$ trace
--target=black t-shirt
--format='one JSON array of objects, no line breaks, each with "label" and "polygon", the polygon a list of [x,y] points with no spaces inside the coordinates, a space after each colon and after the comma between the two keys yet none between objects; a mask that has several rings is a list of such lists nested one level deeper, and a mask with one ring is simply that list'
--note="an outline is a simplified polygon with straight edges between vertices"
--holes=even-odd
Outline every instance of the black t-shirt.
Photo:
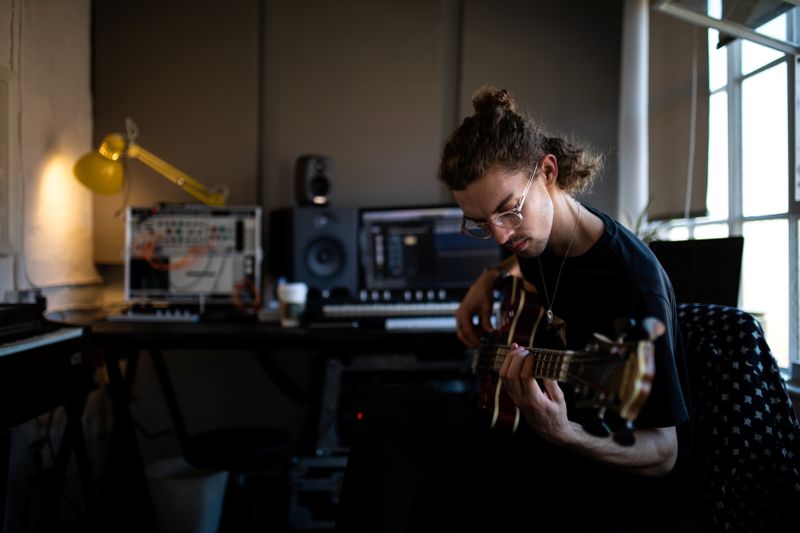
[{"label": "black t-shirt", "polygon": [[[666,332],[655,343],[655,374],[651,392],[636,422],[636,427],[660,427],[679,426],[688,420],[688,394],[684,353],[677,322],[677,311],[673,291],[668,277],[649,248],[638,238],[612,218],[592,208],[585,207],[604,221],[605,230],[599,240],[583,255],[566,258],[556,292],[556,281],[563,259],[546,250],[540,255],[542,278],[537,258],[518,258],[524,278],[538,288],[544,302],[544,282],[553,305],[553,313],[565,321],[567,348],[582,350],[595,332],[615,339],[614,321],[618,319],[633,319],[639,321],[647,317],[655,317],[665,324]],[[687,436],[679,442],[682,449],[687,443]]]}]

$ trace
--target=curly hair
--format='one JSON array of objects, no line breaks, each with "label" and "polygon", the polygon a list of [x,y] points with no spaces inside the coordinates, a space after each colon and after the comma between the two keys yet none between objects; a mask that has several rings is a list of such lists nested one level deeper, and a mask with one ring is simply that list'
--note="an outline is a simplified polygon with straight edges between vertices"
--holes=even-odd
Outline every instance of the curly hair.
[{"label": "curly hair", "polygon": [[569,193],[583,192],[589,189],[604,165],[602,155],[567,138],[549,136],[544,129],[516,111],[516,103],[513,97],[507,90],[487,86],[477,90],[472,99],[475,114],[465,118],[461,125],[449,138],[444,148],[437,176],[452,190],[463,190],[493,169],[499,168],[512,172],[533,168],[534,164],[547,154],[555,155],[558,165],[557,186]]}]

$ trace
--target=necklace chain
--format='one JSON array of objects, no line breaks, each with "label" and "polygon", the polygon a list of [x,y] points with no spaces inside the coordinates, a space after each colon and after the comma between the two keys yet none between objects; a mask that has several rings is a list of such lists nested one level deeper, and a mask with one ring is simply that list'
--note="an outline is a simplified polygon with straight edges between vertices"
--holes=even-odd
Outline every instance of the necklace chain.
[{"label": "necklace chain", "polygon": [[549,296],[547,288],[547,284],[544,275],[540,255],[537,258],[544,292],[547,303],[547,316],[548,324],[552,324],[554,317],[552,309],[555,302],[556,297],[561,275],[572,245],[581,219],[582,211],[580,203],[577,203],[578,209],[577,219],[572,231],[570,239],[565,253],[558,271],[554,288],[552,302]]}]

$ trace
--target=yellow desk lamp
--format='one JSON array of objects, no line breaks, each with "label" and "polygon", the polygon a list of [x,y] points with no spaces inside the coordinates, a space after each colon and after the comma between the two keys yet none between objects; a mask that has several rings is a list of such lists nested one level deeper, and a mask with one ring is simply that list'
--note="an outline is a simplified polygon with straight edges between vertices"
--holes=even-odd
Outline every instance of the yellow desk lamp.
[{"label": "yellow desk lamp", "polygon": [[143,148],[128,138],[118,133],[113,133],[106,136],[97,150],[88,153],[80,158],[72,168],[77,179],[92,191],[101,194],[114,194],[120,191],[124,182],[124,168],[121,160],[123,156],[137,159],[171,181],[184,190],[205,204],[213,206],[224,206],[226,199],[225,192],[216,192]]}]

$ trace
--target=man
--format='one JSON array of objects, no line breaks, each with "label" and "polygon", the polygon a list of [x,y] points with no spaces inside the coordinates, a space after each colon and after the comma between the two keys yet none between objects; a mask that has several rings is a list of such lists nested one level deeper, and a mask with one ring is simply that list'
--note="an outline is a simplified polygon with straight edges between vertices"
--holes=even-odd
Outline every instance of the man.
[{"label": "man", "polygon": [[601,158],[572,143],[545,135],[533,122],[517,113],[509,92],[486,87],[473,96],[474,115],[465,119],[445,145],[439,173],[464,213],[463,230],[469,237],[492,238],[512,254],[503,264],[486,270],[471,286],[456,314],[458,337],[470,348],[481,344],[472,317],[488,332],[493,289],[503,270],[524,278],[541,297],[547,315],[543,327],[564,320],[567,348],[582,349],[595,331],[612,337],[617,319],[655,317],[665,325],[666,333],[656,340],[655,383],[634,431],[635,442],[631,447],[584,431],[585,414],[574,407],[570,389],[550,380],[533,378],[534,359],[525,348],[514,345],[499,370],[504,388],[522,414],[525,422],[513,436],[495,432],[462,399],[409,388],[396,388],[377,392],[366,414],[363,430],[352,450],[343,488],[338,528],[342,531],[457,531],[475,527],[592,530],[615,529],[646,520],[663,511],[669,484],[663,480],[687,447],[675,428],[688,420],[683,388],[685,369],[677,327],[674,297],[668,279],[646,246],[610,217],[575,200],[572,194],[588,189],[601,166]]}]

